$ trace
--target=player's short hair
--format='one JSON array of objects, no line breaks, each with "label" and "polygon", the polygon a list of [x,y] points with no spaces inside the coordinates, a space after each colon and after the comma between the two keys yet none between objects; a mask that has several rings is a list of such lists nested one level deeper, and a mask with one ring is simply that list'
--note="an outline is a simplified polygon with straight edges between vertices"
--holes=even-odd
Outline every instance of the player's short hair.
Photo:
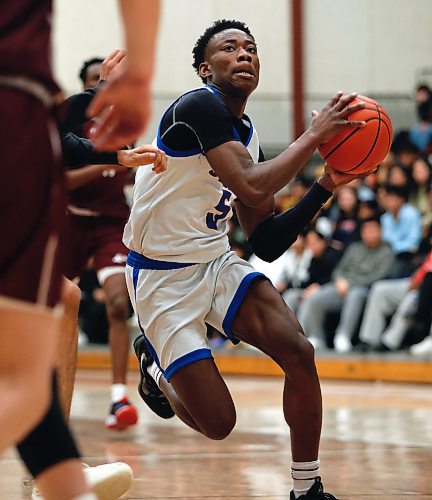
[{"label": "player's short hair", "polygon": [[85,82],[87,75],[87,71],[89,67],[95,64],[100,64],[102,63],[104,59],[102,58],[97,57],[84,61],[79,73],[79,77],[83,84]]},{"label": "player's short hair", "polygon": [[[209,42],[213,36],[222,31],[229,29],[237,29],[254,38],[246,24],[242,22],[234,20],[228,20],[222,19],[214,22],[198,39],[192,51],[193,57],[193,61],[192,65],[198,75],[199,75],[199,66],[204,61],[205,55],[205,51]],[[201,78],[205,84],[207,79]]]}]

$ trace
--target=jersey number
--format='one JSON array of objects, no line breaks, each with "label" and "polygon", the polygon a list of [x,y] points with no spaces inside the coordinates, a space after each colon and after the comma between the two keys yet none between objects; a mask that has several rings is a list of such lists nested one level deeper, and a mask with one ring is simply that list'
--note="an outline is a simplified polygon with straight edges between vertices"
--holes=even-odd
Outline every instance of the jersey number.
[{"label": "jersey number", "polygon": [[208,228],[212,229],[217,230],[217,222],[226,218],[228,215],[231,209],[229,202],[231,198],[232,194],[229,190],[223,190],[223,193],[219,202],[213,209],[219,213],[208,212],[206,216],[206,224]]}]

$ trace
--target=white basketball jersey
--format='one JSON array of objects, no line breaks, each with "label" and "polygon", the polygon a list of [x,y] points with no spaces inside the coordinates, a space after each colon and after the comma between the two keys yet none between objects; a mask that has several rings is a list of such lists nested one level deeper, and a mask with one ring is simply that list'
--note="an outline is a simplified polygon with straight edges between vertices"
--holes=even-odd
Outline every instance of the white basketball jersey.
[{"label": "white basketball jersey", "polygon": [[[232,217],[232,205],[235,195],[219,181],[201,150],[189,151],[173,151],[164,146],[159,133],[153,144],[166,152],[168,159],[167,170],[161,174],[155,174],[149,166],[139,168],[136,175],[133,196],[133,204],[128,222],[125,228],[123,241],[128,248],[151,259],[170,262],[189,263],[201,263],[210,262],[230,249],[227,235],[228,227],[227,221]],[[244,119],[244,124],[250,127],[249,137],[245,144],[254,162],[258,162],[259,152],[259,143],[258,136],[252,124]]]}]

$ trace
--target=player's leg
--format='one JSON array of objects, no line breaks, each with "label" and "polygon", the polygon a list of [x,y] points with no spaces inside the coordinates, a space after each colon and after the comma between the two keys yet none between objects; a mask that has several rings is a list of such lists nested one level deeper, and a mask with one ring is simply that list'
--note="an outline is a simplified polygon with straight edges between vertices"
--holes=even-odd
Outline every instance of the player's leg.
[{"label": "player's leg", "polygon": [[[143,267],[147,262],[138,256],[135,268],[127,266],[126,274],[129,292],[143,335],[134,344],[141,367],[141,381],[139,387],[140,396],[153,411],[164,418],[168,418],[174,414],[173,409],[186,424],[212,439],[222,439],[231,432],[236,420],[234,405],[229,392],[214,362],[207,341],[206,317],[211,307],[218,274],[214,264],[199,264],[188,267],[157,272]],[[173,407],[160,404],[161,394],[159,387],[163,389]],[[147,362],[149,355],[151,364]]]},{"label": "player's leg", "polygon": [[[111,406],[110,412],[106,420],[106,424],[108,428],[119,430],[126,429],[128,426],[136,424],[138,418],[137,411],[127,398],[127,377],[129,356],[130,340],[130,336],[129,327],[127,321],[130,315],[129,301],[124,272],[124,267],[117,267],[113,273],[103,280],[101,284],[106,296],[107,313],[109,324],[109,342],[110,346],[112,367]],[[98,276],[102,275],[99,271]]]},{"label": "player's leg", "polygon": [[300,325],[279,294],[268,280],[257,279],[251,285],[235,316],[231,329],[236,337],[258,348],[269,355],[285,372],[285,381],[283,395],[283,408],[285,419],[290,428],[292,456],[292,473],[294,488],[290,498],[302,496],[308,493],[308,498],[335,498],[329,494],[323,496],[320,478],[318,454],[322,421],[322,403],[320,386],[314,360],[314,349],[304,335]]},{"label": "player's leg", "polygon": [[62,297],[63,312],[60,329],[61,333],[58,337],[56,356],[56,361],[59,384],[59,395],[61,404],[66,420],[70,419],[69,418],[76,371],[78,338],[78,315],[81,293],[79,287],[70,280],[63,278]]},{"label": "player's leg", "polygon": [[100,284],[105,294],[108,321],[109,325],[109,340],[112,368],[111,403],[110,410],[105,422],[107,427],[114,430],[123,430],[132,425],[136,424],[138,417],[137,411],[127,398],[127,378],[130,343],[130,333],[128,323],[128,319],[130,315],[130,305],[125,276],[125,266],[128,250],[122,243],[123,223],[95,219],[92,238],[94,266]]},{"label": "player's leg", "polygon": [[0,413],[0,453],[24,437],[40,420],[48,407],[50,396],[50,381],[56,338],[60,322],[59,311],[55,312],[50,309],[1,296],[0,301],[0,341],[1,345],[0,354],[0,388],[3,404]]},{"label": "player's leg", "polygon": [[[62,485],[64,498],[71,498],[90,492],[81,469],[74,476],[80,465],[74,444],[59,408],[58,397],[51,383],[56,342],[59,334],[60,317],[53,307],[59,301],[61,280],[58,243],[64,209],[60,169],[53,160],[53,151],[59,150],[59,143],[54,144],[55,129],[44,106],[36,99],[19,91],[0,89],[0,114],[7,124],[0,139],[3,160],[0,170],[0,184],[6,187],[2,197],[0,216],[1,233],[9,237],[0,247],[0,293],[1,297],[0,326],[1,357],[0,380],[2,394],[5,405],[0,413],[2,448],[21,439],[20,450],[28,469],[35,464],[40,472],[64,462],[65,474],[55,474],[44,492],[47,499],[55,499],[57,485]],[[63,478],[69,470],[74,478],[73,483]],[[55,426],[58,431],[54,440],[52,430]],[[20,144],[17,148],[17,136]]]}]

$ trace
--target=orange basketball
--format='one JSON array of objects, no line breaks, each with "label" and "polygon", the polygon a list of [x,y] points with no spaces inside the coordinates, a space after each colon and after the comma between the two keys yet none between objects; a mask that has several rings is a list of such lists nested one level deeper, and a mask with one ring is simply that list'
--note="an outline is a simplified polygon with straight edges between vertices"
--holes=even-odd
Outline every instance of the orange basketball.
[{"label": "orange basketball", "polygon": [[355,174],[368,174],[375,170],[385,157],[390,149],[393,131],[391,121],[384,109],[374,99],[359,95],[349,104],[355,104],[361,102],[365,103],[366,107],[349,115],[350,120],[365,121],[366,125],[361,128],[354,128],[348,127],[333,138],[319,147],[319,153],[328,165],[338,171]]}]

